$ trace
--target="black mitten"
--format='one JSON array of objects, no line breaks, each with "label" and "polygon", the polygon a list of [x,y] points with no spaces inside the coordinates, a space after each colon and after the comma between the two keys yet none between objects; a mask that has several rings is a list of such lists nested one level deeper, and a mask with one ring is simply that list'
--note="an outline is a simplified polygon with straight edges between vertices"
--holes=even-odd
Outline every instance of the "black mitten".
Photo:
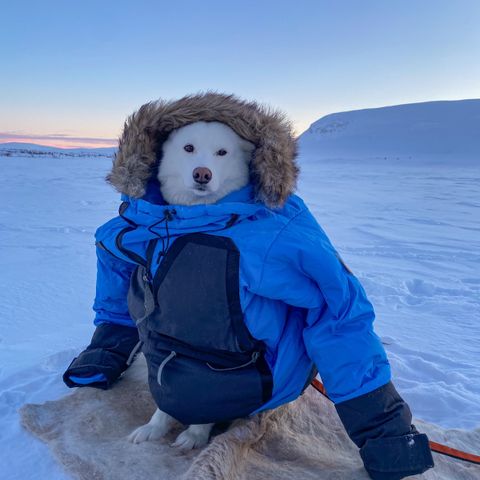
[{"label": "black mitten", "polygon": [[139,341],[137,328],[108,323],[104,323],[97,327],[92,338],[90,345],[73,360],[63,375],[63,380],[68,387],[77,387],[88,386],[107,390],[129,365],[138,348]]},{"label": "black mitten", "polygon": [[418,432],[411,423],[412,417],[411,412],[406,402],[400,397],[393,384],[389,383],[367,394],[336,404],[336,409],[345,428],[352,441],[360,448],[360,452],[365,468],[373,480],[398,480],[411,475],[419,474],[434,466],[433,460],[427,436]]}]

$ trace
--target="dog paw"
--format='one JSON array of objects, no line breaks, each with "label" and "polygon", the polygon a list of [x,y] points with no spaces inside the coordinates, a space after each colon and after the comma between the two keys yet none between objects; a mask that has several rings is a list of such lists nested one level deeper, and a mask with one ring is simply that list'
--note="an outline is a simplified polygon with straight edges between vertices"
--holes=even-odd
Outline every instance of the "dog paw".
[{"label": "dog paw", "polygon": [[136,429],[128,436],[128,440],[133,443],[137,444],[148,441],[157,440],[163,437],[167,433],[167,429],[161,427],[157,425],[146,424]]},{"label": "dog paw", "polygon": [[200,448],[206,445],[209,439],[210,429],[193,429],[189,428],[180,434],[179,434],[172,446],[180,449],[181,450],[190,450],[196,448]]}]

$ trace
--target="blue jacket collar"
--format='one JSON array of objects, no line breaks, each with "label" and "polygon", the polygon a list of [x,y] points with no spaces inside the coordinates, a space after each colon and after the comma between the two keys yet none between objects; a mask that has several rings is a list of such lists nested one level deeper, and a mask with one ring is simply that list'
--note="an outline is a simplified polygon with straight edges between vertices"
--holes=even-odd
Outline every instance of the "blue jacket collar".
[{"label": "blue jacket collar", "polygon": [[[188,206],[182,205],[169,205],[162,199],[162,203],[153,203],[149,200],[154,198],[152,193],[148,194],[141,199],[137,199],[122,195],[122,199],[129,204],[121,215],[138,225],[149,226],[156,224],[168,214],[169,228],[174,230],[205,231],[218,228],[227,224],[233,214],[237,215],[239,221],[262,213],[267,214],[268,209],[263,203],[254,201],[253,187],[249,183],[247,186],[232,192],[214,204],[204,204]],[[161,230],[165,228],[163,223],[154,228]],[[160,200],[161,196],[157,195],[156,199]]]}]

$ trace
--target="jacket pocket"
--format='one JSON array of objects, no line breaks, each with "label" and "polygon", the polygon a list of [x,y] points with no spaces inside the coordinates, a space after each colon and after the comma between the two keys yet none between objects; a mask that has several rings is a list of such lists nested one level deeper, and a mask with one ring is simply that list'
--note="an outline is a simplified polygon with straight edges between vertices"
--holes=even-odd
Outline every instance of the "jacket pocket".
[{"label": "jacket pocket", "polygon": [[194,424],[211,423],[231,420],[249,415],[270,399],[272,388],[271,375],[262,352],[252,352],[241,354],[228,354],[214,351],[206,352],[198,351],[167,338],[151,334],[147,347],[150,352],[148,365],[149,371],[149,386],[159,408],[185,424]]}]

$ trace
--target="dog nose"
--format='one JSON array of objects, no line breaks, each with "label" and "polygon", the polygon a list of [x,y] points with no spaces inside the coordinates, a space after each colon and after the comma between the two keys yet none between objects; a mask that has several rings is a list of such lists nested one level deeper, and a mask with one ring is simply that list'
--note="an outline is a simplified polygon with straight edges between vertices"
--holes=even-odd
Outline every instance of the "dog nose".
[{"label": "dog nose", "polygon": [[194,182],[201,184],[205,184],[209,183],[212,178],[212,174],[211,170],[205,167],[198,167],[193,170],[192,176],[193,175]]}]

